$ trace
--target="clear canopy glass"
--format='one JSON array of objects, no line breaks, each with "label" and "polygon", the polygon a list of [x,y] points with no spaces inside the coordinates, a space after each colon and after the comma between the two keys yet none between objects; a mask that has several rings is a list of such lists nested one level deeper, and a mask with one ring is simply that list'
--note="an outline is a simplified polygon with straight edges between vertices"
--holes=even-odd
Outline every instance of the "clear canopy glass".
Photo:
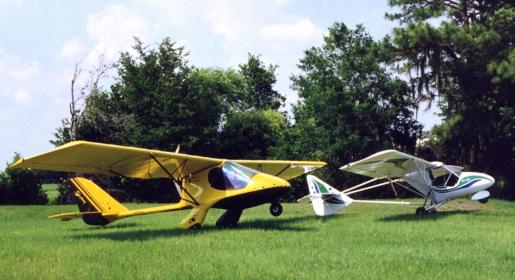
[{"label": "clear canopy glass", "polygon": [[246,187],[250,181],[253,176],[258,173],[256,170],[247,167],[237,163],[233,162],[228,162],[222,166],[223,175],[224,179],[225,187],[227,189],[240,189]]},{"label": "clear canopy glass", "polygon": [[440,187],[453,187],[458,182],[459,176],[454,172],[448,168],[444,165],[436,168],[430,169],[429,172],[433,186]]}]

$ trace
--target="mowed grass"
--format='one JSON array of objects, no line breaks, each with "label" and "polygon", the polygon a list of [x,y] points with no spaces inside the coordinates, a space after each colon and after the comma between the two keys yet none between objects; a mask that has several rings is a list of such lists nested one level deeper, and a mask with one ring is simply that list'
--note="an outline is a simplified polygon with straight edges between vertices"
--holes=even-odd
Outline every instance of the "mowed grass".
[{"label": "mowed grass", "polygon": [[58,184],[43,184],[42,187],[43,191],[47,194],[49,204],[53,204],[58,196],[59,192],[58,191]]},{"label": "mowed grass", "polygon": [[[183,211],[128,218],[102,228],[85,225],[81,220],[62,222],[46,219],[49,214],[76,210],[74,206],[0,206],[0,279],[101,279],[105,278],[134,279],[344,279],[515,279],[515,203],[495,200],[476,209],[478,203],[462,200],[451,204],[448,208],[434,215],[422,218],[414,216],[414,208],[388,205],[352,205],[339,215],[328,218],[315,217],[309,204],[284,204],[283,216],[273,218],[268,212],[268,205],[245,210],[238,228],[221,230],[213,225],[221,214],[223,210],[211,209],[202,230],[180,230],[175,227],[187,212]],[[129,208],[148,206],[131,204]]]}]

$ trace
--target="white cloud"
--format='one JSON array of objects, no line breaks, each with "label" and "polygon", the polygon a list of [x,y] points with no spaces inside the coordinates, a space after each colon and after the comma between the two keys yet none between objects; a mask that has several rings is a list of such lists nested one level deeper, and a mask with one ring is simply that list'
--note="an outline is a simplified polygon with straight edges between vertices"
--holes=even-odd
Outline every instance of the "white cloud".
[{"label": "white cloud", "polygon": [[159,22],[153,25],[151,43],[159,41],[166,36],[171,36],[174,41],[188,42],[185,46],[199,67],[206,66],[235,67],[246,61],[248,53],[261,54],[263,60],[267,63],[275,64],[280,66],[277,71],[278,79],[277,89],[288,96],[287,102],[295,102],[297,96],[290,88],[289,74],[297,72],[297,64],[305,49],[322,42],[323,34],[322,29],[304,15],[295,13],[289,8],[296,0],[249,0],[245,1],[223,0],[174,1],[162,0],[136,0],[135,4],[126,7],[139,15],[145,15],[152,18],[151,23]]},{"label": "white cloud", "polygon": [[22,152],[27,155],[43,151],[42,146],[49,148],[48,140],[52,138],[52,133],[66,114],[67,107],[66,103],[55,107],[55,100],[65,100],[67,96],[68,83],[56,77],[60,76],[37,62],[0,50],[0,123],[2,124],[3,134],[2,150],[0,152],[0,161],[10,160],[14,151]]},{"label": "white cloud", "polygon": [[112,5],[107,7],[99,13],[90,14],[88,21],[86,31],[89,36],[95,43],[92,54],[94,60],[100,53],[111,59],[116,58],[120,51],[128,50],[133,44],[133,38],[137,37],[145,41],[150,30],[150,23],[148,19],[138,14],[137,11],[133,11],[129,8],[121,5]]},{"label": "white cloud", "polygon": [[[32,61],[32,62],[24,64],[18,65],[18,67],[11,68],[10,72],[11,70],[10,76],[16,80],[28,80],[35,76],[38,72],[40,67],[39,66],[39,62],[37,61]],[[19,62],[18,58],[16,62],[18,63],[20,63]]]},{"label": "white cloud", "polygon": [[84,55],[86,51],[86,47],[76,38],[73,38],[66,40],[59,51],[59,56],[65,59],[70,60],[76,60],[80,59],[81,58],[79,57]]},{"label": "white cloud", "polygon": [[271,41],[280,41],[301,42],[312,41],[322,37],[323,31],[310,21],[306,19],[301,19],[293,23],[272,24],[261,26],[258,32],[259,36],[266,40]]},{"label": "white cloud", "polygon": [[203,18],[197,16],[206,9],[206,1],[174,0],[175,1],[163,0],[135,0],[133,6],[132,4],[131,9],[144,13],[153,18],[152,24],[155,25],[166,28],[167,25],[176,27],[185,28],[201,21],[203,21]]},{"label": "white cloud", "polygon": [[40,71],[39,70],[40,67],[37,61],[26,62],[16,56],[11,55],[0,49],[0,98],[5,99],[3,100],[4,106],[7,104],[13,103],[17,105],[22,105],[27,103],[31,99],[30,91],[27,90],[25,86],[31,83],[32,80],[39,75]]},{"label": "white cloud", "polygon": [[14,102],[17,104],[23,104],[29,102],[31,98],[31,94],[25,89],[21,88],[14,93]]},{"label": "white cloud", "polygon": [[12,8],[10,7],[18,8],[22,7],[25,3],[25,0],[0,0],[0,7],[3,8]]},{"label": "white cloud", "polygon": [[8,83],[21,80],[27,80],[33,77],[39,70],[39,65],[38,61],[34,61],[28,62],[23,61],[18,57],[10,54],[0,49],[0,80],[4,80]]}]

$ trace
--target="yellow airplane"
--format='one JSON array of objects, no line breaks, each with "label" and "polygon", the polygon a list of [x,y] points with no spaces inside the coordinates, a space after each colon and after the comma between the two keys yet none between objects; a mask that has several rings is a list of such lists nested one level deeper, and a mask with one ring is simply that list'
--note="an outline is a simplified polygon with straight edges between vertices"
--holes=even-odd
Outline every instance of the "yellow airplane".
[{"label": "yellow airplane", "polygon": [[74,141],[59,147],[49,152],[25,159],[21,159],[11,166],[15,168],[28,168],[41,170],[110,175],[144,179],[159,178],[171,178],[180,194],[180,201],[174,204],[133,210],[129,210],[89,179],[78,177],[70,179],[76,190],[75,195],[78,199],[79,212],[58,214],[48,217],[64,220],[80,217],[89,225],[104,225],[126,217],[186,209],[193,209],[180,223],[180,228],[200,228],[210,208],[219,208],[228,210],[215,222],[218,227],[235,227],[244,209],[271,202],[270,211],[272,215],[279,216],[282,212],[282,207],[277,200],[292,186],[286,181],[323,166],[326,162],[312,161],[246,160],[230,160],[190,155],[186,154],[115,145],[81,141]]}]

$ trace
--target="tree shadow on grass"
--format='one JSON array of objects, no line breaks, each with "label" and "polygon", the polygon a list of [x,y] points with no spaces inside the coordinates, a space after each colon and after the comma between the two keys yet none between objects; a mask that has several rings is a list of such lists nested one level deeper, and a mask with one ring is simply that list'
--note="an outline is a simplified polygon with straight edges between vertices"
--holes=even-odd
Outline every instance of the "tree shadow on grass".
[{"label": "tree shadow on grass", "polygon": [[163,229],[150,229],[146,228],[123,230],[134,226],[120,226],[121,231],[102,230],[112,228],[112,226],[90,228],[87,233],[76,234],[71,237],[81,239],[108,239],[116,241],[126,241],[131,240],[140,241],[149,240],[157,238],[188,236],[203,234],[208,234],[216,232],[225,231],[265,230],[276,231],[283,231],[300,232],[312,230],[312,228],[299,226],[294,224],[306,221],[316,220],[316,217],[309,215],[310,216],[295,217],[283,219],[257,219],[248,221],[240,222],[237,227],[231,228],[219,228],[213,225],[205,225],[198,229],[193,229],[185,230],[177,228]]},{"label": "tree shadow on grass", "polygon": [[445,211],[438,211],[435,213],[427,215],[418,216],[413,213],[396,215],[384,217],[377,219],[377,221],[382,222],[388,222],[411,221],[415,222],[428,221],[433,221],[456,215],[466,215],[475,213],[478,210],[449,210]]}]

